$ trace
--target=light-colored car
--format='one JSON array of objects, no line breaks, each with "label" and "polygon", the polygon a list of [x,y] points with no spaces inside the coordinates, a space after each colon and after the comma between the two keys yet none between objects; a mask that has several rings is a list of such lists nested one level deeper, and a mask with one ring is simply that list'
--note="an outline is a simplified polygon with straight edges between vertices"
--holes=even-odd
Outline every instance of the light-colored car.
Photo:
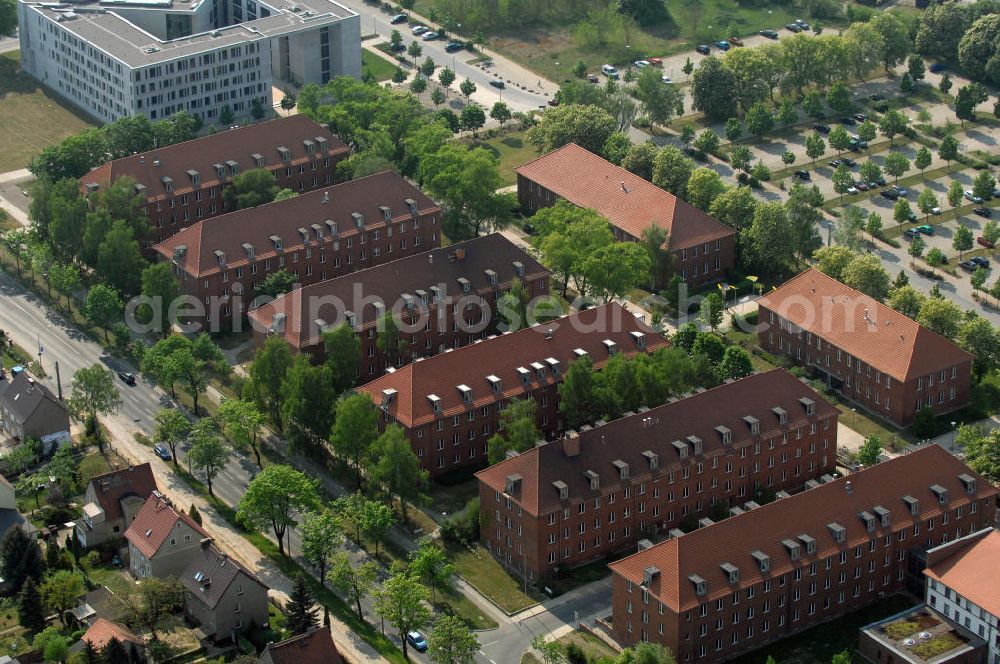
[{"label": "light-colored car", "polygon": [[939,215],[943,212],[942,211],[940,207],[934,207],[931,209],[931,213],[935,215]]},{"label": "light-colored car", "polygon": [[982,198],[978,196],[974,195],[973,190],[966,190],[963,197],[972,202],[977,204],[982,203]]},{"label": "light-colored car", "polygon": [[614,79],[618,79],[619,75],[618,69],[609,64],[604,64],[601,68],[602,73],[608,77]]},{"label": "light-colored car", "polygon": [[849,186],[846,193],[851,195],[856,194],[859,192],[858,188],[854,186]]},{"label": "light-colored car", "polygon": [[436,32],[430,31],[423,33],[421,39],[424,41],[431,41],[439,39],[439,36]]},{"label": "light-colored car", "polygon": [[411,31],[413,35],[420,35],[424,33],[428,32],[429,28],[423,25],[419,25],[414,27],[413,27]]},{"label": "light-colored car", "polygon": [[638,60],[634,62],[634,66],[637,68],[641,69],[650,66],[651,64],[649,61],[645,60]]},{"label": "light-colored car", "polygon": [[673,82],[671,77],[666,75],[662,75],[661,78],[662,82],[666,84],[672,84]]}]

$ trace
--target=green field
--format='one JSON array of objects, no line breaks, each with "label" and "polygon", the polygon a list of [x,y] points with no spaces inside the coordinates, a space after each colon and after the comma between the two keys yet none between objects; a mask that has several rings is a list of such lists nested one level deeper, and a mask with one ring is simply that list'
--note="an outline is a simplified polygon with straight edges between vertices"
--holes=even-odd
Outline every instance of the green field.
[{"label": "green field", "polygon": [[390,80],[396,68],[396,65],[382,57],[363,48],[362,53],[362,64],[363,70],[369,70],[378,82]]},{"label": "green field", "polygon": [[496,137],[468,142],[472,147],[481,147],[490,151],[500,159],[500,173],[505,186],[516,185],[516,169],[522,165],[540,156],[538,150],[526,140],[523,131],[505,133]]},{"label": "green field", "polygon": [[19,72],[20,54],[18,50],[0,55],[0,147],[0,173],[24,168],[40,150],[84,129],[95,123],[80,112],[72,109],[33,78]]}]

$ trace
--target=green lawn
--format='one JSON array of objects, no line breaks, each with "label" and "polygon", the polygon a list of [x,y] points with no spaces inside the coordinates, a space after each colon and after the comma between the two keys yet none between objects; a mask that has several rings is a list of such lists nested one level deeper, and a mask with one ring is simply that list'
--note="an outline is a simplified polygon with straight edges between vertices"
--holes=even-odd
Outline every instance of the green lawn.
[{"label": "green lawn", "polygon": [[35,79],[19,72],[19,50],[0,55],[0,144],[3,148],[0,152],[0,173],[25,168],[31,159],[43,148],[53,144],[94,124],[92,120],[63,102],[53,93],[47,90]]},{"label": "green lawn", "polygon": [[485,548],[477,544],[469,548],[451,547],[449,551],[457,572],[467,581],[504,610],[510,613],[522,610],[537,603],[534,599],[525,594],[522,589],[522,582],[507,573]]},{"label": "green lawn", "polygon": [[488,150],[498,157],[500,161],[500,174],[505,186],[516,185],[516,169],[526,163],[540,156],[540,152],[525,139],[525,132],[521,131],[504,133],[496,137],[477,140],[468,142],[473,147],[481,147]]},{"label": "green lawn", "polygon": [[378,82],[390,80],[396,68],[395,64],[376,54],[366,49],[362,49],[362,64],[363,70],[369,70]]},{"label": "green lawn", "polygon": [[769,655],[782,664],[829,664],[835,654],[848,650],[852,655],[852,661],[860,661],[856,653],[859,628],[879,619],[893,615],[917,604],[912,598],[901,595],[894,595],[860,610],[852,612],[838,619],[823,624],[784,639],[731,661],[732,664],[764,664]]},{"label": "green lawn", "polygon": [[605,643],[596,637],[586,632],[574,631],[559,639],[557,641],[565,650],[570,644],[574,644],[580,648],[590,662],[595,662],[603,658],[615,658],[618,654]]}]

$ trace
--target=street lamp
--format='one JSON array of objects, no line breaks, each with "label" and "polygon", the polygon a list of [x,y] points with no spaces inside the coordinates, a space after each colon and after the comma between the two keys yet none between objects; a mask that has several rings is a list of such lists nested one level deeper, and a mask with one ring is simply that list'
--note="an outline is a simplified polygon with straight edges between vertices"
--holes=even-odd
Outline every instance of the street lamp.
[{"label": "street lamp", "polygon": [[851,409],[852,415],[852,428],[856,429],[856,415],[857,409],[852,407]]},{"label": "street lamp", "polygon": [[957,422],[952,420],[951,425],[953,434],[952,439],[951,450],[954,454],[955,450],[955,446],[957,442]]}]

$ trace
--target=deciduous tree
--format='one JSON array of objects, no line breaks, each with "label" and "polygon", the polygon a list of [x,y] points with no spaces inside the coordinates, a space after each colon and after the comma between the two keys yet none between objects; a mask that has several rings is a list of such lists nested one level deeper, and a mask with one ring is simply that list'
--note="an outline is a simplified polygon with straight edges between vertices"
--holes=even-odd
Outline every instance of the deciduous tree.
[{"label": "deciduous tree", "polygon": [[213,496],[213,480],[230,459],[231,451],[224,441],[213,418],[203,418],[194,425],[189,436],[190,446],[188,457],[193,466],[202,472],[206,479],[209,494]]},{"label": "deciduous tree", "polygon": [[414,573],[396,566],[390,576],[375,593],[375,611],[397,629],[402,646],[404,658],[408,657],[408,644],[405,637],[406,633],[424,626],[430,618],[430,612],[425,603],[428,599],[429,592],[419,581]]}]

